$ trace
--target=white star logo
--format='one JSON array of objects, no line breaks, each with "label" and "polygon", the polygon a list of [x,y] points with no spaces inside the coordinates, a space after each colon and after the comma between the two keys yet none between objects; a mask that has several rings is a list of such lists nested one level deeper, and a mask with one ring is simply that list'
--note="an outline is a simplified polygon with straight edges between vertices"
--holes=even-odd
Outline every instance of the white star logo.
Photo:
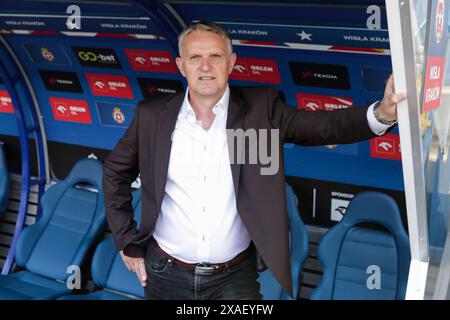
[{"label": "white star logo", "polygon": [[301,33],[297,33],[297,35],[301,37],[301,40],[306,40],[304,39],[311,41],[313,40],[311,38],[312,34],[305,33],[303,29]]}]

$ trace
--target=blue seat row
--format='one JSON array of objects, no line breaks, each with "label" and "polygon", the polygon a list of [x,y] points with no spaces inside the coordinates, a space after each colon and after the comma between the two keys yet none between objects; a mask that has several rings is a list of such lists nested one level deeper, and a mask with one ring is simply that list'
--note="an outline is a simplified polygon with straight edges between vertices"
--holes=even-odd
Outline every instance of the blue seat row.
[{"label": "blue seat row", "polygon": [[[109,300],[143,298],[145,293],[135,275],[127,270],[110,235],[96,247],[90,267],[93,283],[103,289],[86,295],[70,295],[71,291],[66,282],[71,274],[67,269],[72,266],[82,267],[90,248],[104,232],[106,225],[102,187],[102,163],[92,159],[82,159],[74,167],[67,178],[51,187],[42,198],[42,216],[35,224],[24,229],[16,246],[15,259],[22,271],[0,277],[0,299],[56,299]],[[357,195],[350,203],[343,220],[327,232],[319,245],[318,256],[324,268],[322,281],[312,294],[311,299],[404,299],[410,258],[408,238],[403,228],[399,210],[394,200],[385,194],[374,192],[364,192]],[[286,184],[286,196],[289,219],[289,235],[294,296],[290,297],[280,286],[269,270],[262,272],[259,278],[263,299],[298,299],[302,266],[308,255],[308,234],[299,214],[295,195],[291,187]],[[136,220],[139,225],[141,213],[141,193],[139,189],[133,193],[133,206]],[[359,225],[369,221],[382,225],[386,230],[372,229]]]}]

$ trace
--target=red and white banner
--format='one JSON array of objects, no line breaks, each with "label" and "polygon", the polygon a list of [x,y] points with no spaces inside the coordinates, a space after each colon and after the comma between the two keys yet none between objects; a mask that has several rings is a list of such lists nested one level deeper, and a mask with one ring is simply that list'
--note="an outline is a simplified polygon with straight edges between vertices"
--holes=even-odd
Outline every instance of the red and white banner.
[{"label": "red and white banner", "polygon": [[0,90],[0,113],[14,113],[14,110],[11,98],[7,90]]},{"label": "red and white banner", "polygon": [[299,109],[304,109],[308,111],[325,110],[330,111],[340,109],[345,109],[354,107],[354,103],[352,98],[346,97],[341,97],[331,96],[312,94],[301,93],[297,93],[296,96]]},{"label": "red and white banner", "polygon": [[442,86],[444,78],[445,57],[429,57],[427,60],[426,71],[426,75],[424,88],[423,101],[423,112],[427,112],[432,109],[436,108],[440,106]]},{"label": "red and white banner", "polygon": [[118,75],[100,74],[86,73],[86,77],[88,81],[90,87],[93,94],[99,96],[106,96],[120,98],[126,98],[133,99],[134,97],[131,87],[128,81],[127,77]]},{"label": "red and white banner", "polygon": [[269,83],[277,84],[281,83],[280,75],[277,64],[275,60],[264,59],[250,58],[242,58],[238,57],[236,63],[230,76],[230,79],[234,80],[249,81]]},{"label": "red and white banner", "polygon": [[395,160],[401,160],[401,154],[400,139],[398,134],[387,134],[380,137],[377,137],[370,140],[370,153],[372,158],[377,158]]},{"label": "red and white banner", "polygon": [[156,72],[165,73],[178,73],[177,67],[172,56],[169,51],[147,50],[140,50],[124,49],[125,53],[133,70],[138,71]]},{"label": "red and white banner", "polygon": [[90,113],[88,105],[86,100],[69,99],[63,98],[50,97],[49,99],[55,120],[60,121],[74,122],[86,124],[91,124],[92,122]]}]

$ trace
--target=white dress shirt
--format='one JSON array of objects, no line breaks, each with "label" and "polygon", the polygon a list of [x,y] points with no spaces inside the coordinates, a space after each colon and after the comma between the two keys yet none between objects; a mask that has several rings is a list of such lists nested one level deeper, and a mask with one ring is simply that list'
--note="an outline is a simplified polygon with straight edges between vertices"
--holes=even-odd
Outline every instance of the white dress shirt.
[{"label": "white dress shirt", "polygon": [[[237,211],[233,182],[227,144],[226,129],[230,92],[229,86],[219,101],[212,109],[215,117],[210,128],[206,130],[197,122],[195,114],[189,102],[187,89],[177,120],[173,134],[166,186],[160,214],[157,220],[153,236],[163,250],[177,259],[189,263],[207,262],[212,263],[221,263],[230,260],[249,246],[251,239]],[[373,132],[379,135],[384,133],[389,127],[378,122],[373,115],[373,104],[367,113],[369,125]]]},{"label": "white dress shirt", "polygon": [[249,246],[251,239],[237,211],[233,182],[227,144],[226,128],[230,91],[228,87],[223,96],[212,110],[216,116],[209,130],[204,130],[201,124],[197,123],[195,114],[188,100],[188,90],[181,107],[173,134],[166,186],[160,214],[157,220],[153,236],[163,250],[179,260],[189,263],[207,262],[214,263],[221,263],[231,259]]}]

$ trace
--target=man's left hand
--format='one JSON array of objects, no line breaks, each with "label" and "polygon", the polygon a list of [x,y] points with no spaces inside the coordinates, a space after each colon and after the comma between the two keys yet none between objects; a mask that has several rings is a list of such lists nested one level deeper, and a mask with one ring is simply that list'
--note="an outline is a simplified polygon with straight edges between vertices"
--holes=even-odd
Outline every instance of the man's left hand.
[{"label": "man's left hand", "polygon": [[388,80],[385,87],[384,96],[378,108],[378,111],[381,118],[387,121],[393,121],[397,120],[397,104],[406,99],[406,93],[395,93],[394,80],[392,74]]}]

